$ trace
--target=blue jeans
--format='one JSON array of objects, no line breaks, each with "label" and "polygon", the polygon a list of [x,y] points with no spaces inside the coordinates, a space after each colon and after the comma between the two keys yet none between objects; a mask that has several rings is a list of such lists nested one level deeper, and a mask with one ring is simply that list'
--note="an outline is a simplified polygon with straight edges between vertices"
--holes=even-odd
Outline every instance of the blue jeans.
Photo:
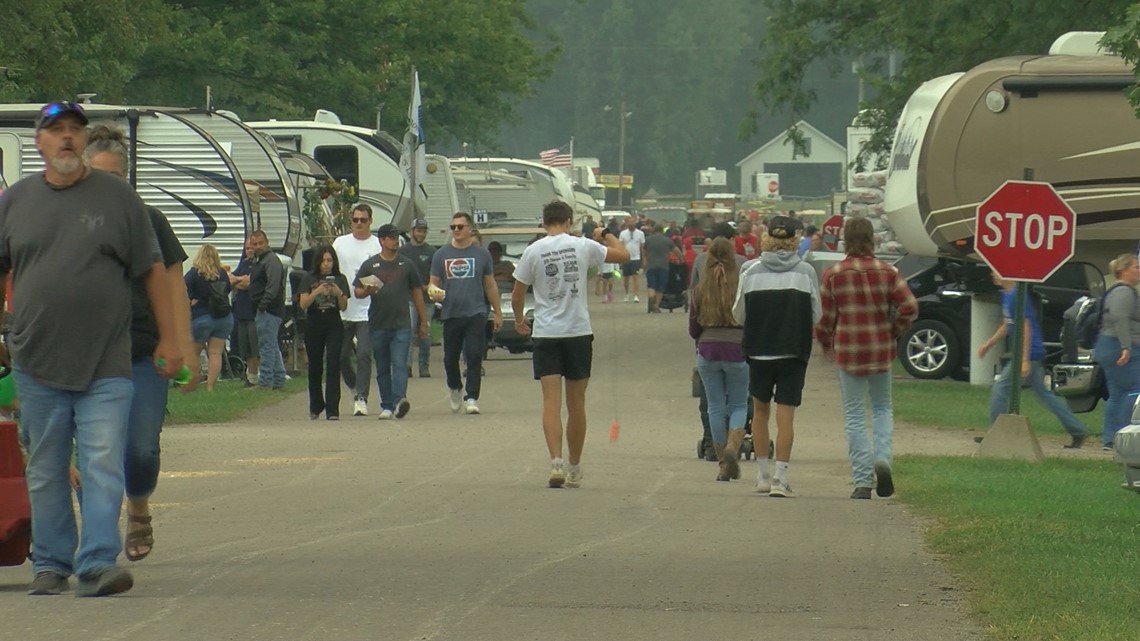
[{"label": "blue jeans", "polygon": [[140,499],[149,497],[156,487],[160,466],[160,435],[165,417],[170,382],[159,375],[149,357],[134,360],[132,377],[134,392],[128,422],[125,455],[125,487],[127,498]]},{"label": "blue jeans", "polygon": [[[33,573],[50,571],[63,576],[91,577],[113,566],[123,546],[118,524],[124,491],[124,457],[128,421],[133,393],[132,380],[125,378],[96,379],[85,391],[67,391],[48,387],[18,368],[13,371],[20,391],[22,418],[29,449],[29,458],[26,470],[29,495],[32,507]],[[74,442],[77,453],[82,487],[82,536],[78,536],[68,473]]]},{"label": "blue jeans", "polygon": [[[1041,361],[1030,361],[1030,374],[1023,382],[1028,383],[1034,393],[1043,405],[1058,418],[1067,433],[1074,436],[1084,436],[1087,431],[1084,425],[1075,416],[1064,401],[1055,396],[1044,384],[1044,369]],[[991,391],[990,414],[991,426],[1000,414],[1007,413],[1013,375],[1012,368],[1013,364],[1011,359],[1003,368]],[[1018,372],[1021,364],[1017,364]]]},{"label": "blue jeans", "polygon": [[[845,433],[854,487],[873,487],[873,462],[884,462],[890,466],[893,459],[892,451],[893,439],[893,410],[891,394],[891,372],[857,376],[839,369],[839,378],[844,417]],[[866,427],[866,401],[868,394],[870,398],[872,421],[873,453],[868,442]]]},{"label": "blue jeans", "polygon": [[747,362],[720,361],[708,360],[697,354],[697,367],[707,399],[707,410],[711,436],[714,442],[724,446],[727,439],[727,429],[744,429],[747,418],[747,405],[749,398],[749,368]]},{"label": "blue jeans", "polygon": [[373,358],[380,397],[380,408],[394,411],[397,401],[406,398],[408,381],[407,370],[408,355],[410,350],[411,332],[410,328],[372,329],[370,336],[373,352]]},{"label": "blue jeans", "polygon": [[[416,332],[419,326],[419,320],[414,303],[410,305],[411,328],[413,333],[412,340],[412,346],[419,348],[418,367],[421,372],[429,370],[430,354],[430,350],[432,342],[430,331],[428,337],[421,339]],[[428,316],[429,326],[432,307],[433,304],[425,301],[425,312]],[[412,362],[412,350],[410,349],[408,363],[410,367]]]},{"label": "blue jeans", "polygon": [[282,355],[278,340],[280,326],[282,319],[270,313],[259,311],[256,315],[255,320],[258,336],[260,362],[259,367],[258,386],[279,388],[285,385],[285,369]]},{"label": "blue jeans", "polygon": [[1131,423],[1132,407],[1136,393],[1140,388],[1140,354],[1137,350],[1140,345],[1132,344],[1129,362],[1122,366],[1117,365],[1122,349],[1119,339],[1110,336],[1100,335],[1094,347],[1094,359],[1101,367],[1104,373],[1109,395],[1106,405],[1102,431],[1102,445],[1112,445],[1116,432]]}]

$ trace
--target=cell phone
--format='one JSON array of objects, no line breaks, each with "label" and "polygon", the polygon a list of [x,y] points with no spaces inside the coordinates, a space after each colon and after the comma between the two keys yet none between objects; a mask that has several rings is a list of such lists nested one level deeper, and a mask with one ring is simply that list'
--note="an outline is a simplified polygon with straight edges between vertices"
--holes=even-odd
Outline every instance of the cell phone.
[{"label": "cell phone", "polygon": [[336,283],[336,277],[331,275],[327,276],[326,275],[323,279],[325,283],[334,284]]}]

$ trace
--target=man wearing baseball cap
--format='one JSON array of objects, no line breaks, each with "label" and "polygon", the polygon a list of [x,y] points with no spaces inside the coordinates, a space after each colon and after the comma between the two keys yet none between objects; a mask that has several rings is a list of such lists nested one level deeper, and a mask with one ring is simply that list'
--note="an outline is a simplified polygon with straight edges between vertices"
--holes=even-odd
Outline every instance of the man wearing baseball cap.
[{"label": "man wearing baseball cap", "polygon": [[[44,171],[21,180],[0,196],[0,283],[10,271],[17,305],[13,312],[11,340],[15,379],[20,390],[22,418],[30,456],[26,470],[32,511],[33,573],[30,595],[55,595],[69,588],[68,576],[76,574],[78,596],[103,596],[124,592],[134,585],[130,572],[115,565],[124,543],[118,525],[125,487],[124,466],[128,420],[133,394],[130,328],[132,279],[144,280],[160,338],[154,353],[156,370],[171,379],[182,365],[171,292],[146,207],[128,183],[110,173],[90,170],[83,162],[88,120],[80,104],[56,101],[44,106],[36,119],[35,144],[45,163]],[[68,472],[73,446],[78,452],[82,493],[82,526],[77,532]],[[0,346],[0,361],[9,364],[8,354]],[[5,286],[0,284],[0,310]]]},{"label": "man wearing baseball cap", "polygon": [[[425,219],[417,218],[412,221],[411,240],[400,247],[399,253],[412,261],[416,267],[425,291],[424,300],[429,319],[434,306],[426,297],[426,285],[430,280],[431,264],[437,248],[427,242],[428,230],[428,224]],[[431,339],[430,335],[423,338],[413,337],[408,363],[409,377],[411,376],[411,365],[416,345],[419,347],[418,369],[420,378],[430,378],[430,357]],[[412,328],[418,327],[419,323],[416,309],[413,304],[410,308]]]},{"label": "man wearing baseball cap", "polygon": [[[354,279],[354,293],[357,298],[371,297],[368,318],[373,357],[380,396],[380,420],[401,419],[410,411],[411,405],[406,396],[408,379],[406,366],[413,331],[417,331],[420,338],[428,336],[428,324],[424,309],[424,298],[418,272],[411,260],[399,253],[400,232],[394,224],[383,224],[377,232],[381,245],[381,252],[364,261]],[[414,304],[420,323],[413,329],[408,311],[409,304]]]}]

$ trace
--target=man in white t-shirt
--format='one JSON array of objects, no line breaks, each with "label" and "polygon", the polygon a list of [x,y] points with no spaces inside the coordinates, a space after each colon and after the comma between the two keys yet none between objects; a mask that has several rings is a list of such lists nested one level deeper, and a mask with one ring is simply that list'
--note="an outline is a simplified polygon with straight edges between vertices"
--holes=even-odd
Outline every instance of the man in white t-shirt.
[{"label": "man in white t-shirt", "polygon": [[632,303],[640,302],[638,297],[639,289],[639,275],[644,266],[644,253],[645,233],[636,227],[636,219],[632,216],[627,216],[625,220],[625,228],[620,232],[619,239],[629,255],[628,259],[622,265],[623,284],[625,293],[624,302],[629,303],[631,299],[630,291],[632,285]]},{"label": "man in white t-shirt", "polygon": [[[525,249],[514,270],[515,283],[511,299],[517,330],[521,335],[531,334],[534,340],[533,363],[535,379],[540,381],[543,397],[542,425],[551,461],[549,487],[579,487],[582,477],[580,462],[586,431],[585,394],[591,372],[593,335],[587,305],[589,268],[601,268],[603,263],[624,263],[630,260],[628,251],[609,229],[598,227],[592,240],[569,234],[573,210],[563,201],[553,201],[543,207],[543,224],[548,234]],[[569,452],[567,467],[562,458],[563,427],[561,417],[561,405],[563,378],[567,410],[566,439]],[[524,314],[525,296],[528,286],[533,288],[535,302],[533,330],[529,325]]]},{"label": "man in white t-shirt", "polygon": [[[341,369],[344,382],[354,392],[354,416],[366,416],[372,369],[372,353],[368,317],[370,297],[361,298],[349,297],[347,308],[340,313],[344,326],[344,338],[341,354]],[[337,237],[332,244],[337,255],[342,273],[351,277],[356,275],[360,267],[368,258],[381,252],[380,241],[371,233],[372,209],[368,204],[358,203],[351,213],[351,233]],[[358,366],[353,370],[351,359],[354,349]]]}]

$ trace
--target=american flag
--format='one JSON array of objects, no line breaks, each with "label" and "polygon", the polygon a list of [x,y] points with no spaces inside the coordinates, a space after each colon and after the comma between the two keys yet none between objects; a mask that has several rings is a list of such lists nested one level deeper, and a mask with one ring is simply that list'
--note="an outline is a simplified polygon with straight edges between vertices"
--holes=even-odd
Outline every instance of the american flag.
[{"label": "american flag", "polygon": [[560,148],[555,148],[539,152],[541,163],[551,168],[566,167],[572,167],[572,154],[562,152]]}]

